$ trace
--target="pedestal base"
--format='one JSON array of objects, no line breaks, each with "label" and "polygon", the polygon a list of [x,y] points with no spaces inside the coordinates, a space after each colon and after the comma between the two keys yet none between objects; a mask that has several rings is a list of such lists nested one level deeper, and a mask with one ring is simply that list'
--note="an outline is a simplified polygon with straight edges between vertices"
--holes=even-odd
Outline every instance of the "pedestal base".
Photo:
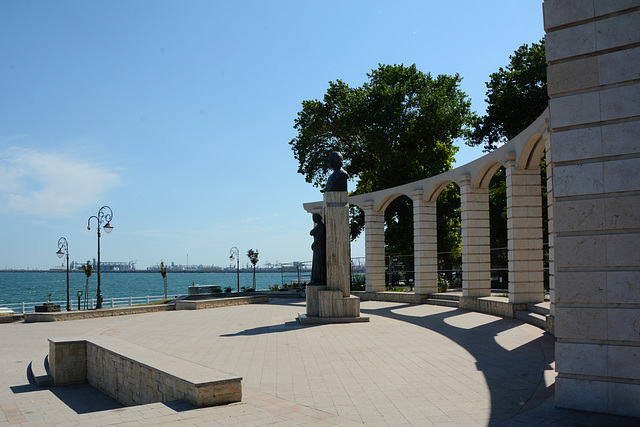
[{"label": "pedestal base", "polygon": [[360,313],[360,299],[355,296],[351,296],[344,297],[342,290],[321,290],[319,293],[319,317],[357,317]]},{"label": "pedestal base", "polygon": [[307,305],[307,313],[299,315],[298,319],[301,324],[319,324],[336,323],[369,322],[369,317],[360,317],[360,299],[356,296],[351,296],[344,297],[342,290],[336,290],[326,289],[326,286],[307,286],[307,293],[306,297]]},{"label": "pedestal base", "polygon": [[351,317],[328,317],[310,316],[304,313],[299,313],[298,320],[301,325],[316,324],[327,324],[346,323],[350,323],[369,322],[370,318],[365,316]]},{"label": "pedestal base", "polygon": [[326,286],[322,285],[310,285],[308,284],[306,288],[306,299],[307,315],[312,316],[319,316],[319,292],[326,290]]}]

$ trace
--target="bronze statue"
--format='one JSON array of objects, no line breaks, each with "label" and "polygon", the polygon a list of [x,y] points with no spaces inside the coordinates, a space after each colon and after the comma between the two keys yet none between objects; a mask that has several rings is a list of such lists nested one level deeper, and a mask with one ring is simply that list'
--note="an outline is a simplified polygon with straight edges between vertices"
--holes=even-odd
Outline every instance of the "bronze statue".
[{"label": "bronze statue", "polygon": [[309,234],[315,238],[311,247],[313,251],[312,268],[310,283],[312,285],[326,285],[326,232],[324,223],[322,221],[322,216],[318,213],[313,213],[313,220],[315,225]]},{"label": "bronze statue", "polygon": [[329,177],[325,188],[325,192],[336,191],[347,191],[347,181],[348,175],[344,169],[342,169],[343,163],[343,157],[341,153],[335,151],[330,154],[328,161],[328,166],[333,169],[333,173]]}]

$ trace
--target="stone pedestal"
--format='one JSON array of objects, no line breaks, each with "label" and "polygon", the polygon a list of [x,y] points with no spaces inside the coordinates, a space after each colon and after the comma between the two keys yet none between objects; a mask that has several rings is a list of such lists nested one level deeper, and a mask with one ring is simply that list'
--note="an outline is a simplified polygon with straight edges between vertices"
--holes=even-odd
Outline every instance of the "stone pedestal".
[{"label": "stone pedestal", "polygon": [[307,285],[306,290],[306,298],[307,316],[319,316],[319,292],[326,290],[326,286],[314,285]]},{"label": "stone pedestal", "polygon": [[324,202],[326,233],[327,284],[329,289],[341,290],[344,297],[350,296],[350,241],[349,218],[349,209],[347,192],[327,192],[324,196]]},{"label": "stone pedestal", "polygon": [[307,313],[298,315],[301,324],[328,323],[366,322],[370,319],[360,316],[360,298],[350,295],[350,262],[349,208],[347,192],[326,192],[324,196],[324,216],[326,232],[327,285],[323,286],[312,285],[307,287],[306,297],[307,305]]}]

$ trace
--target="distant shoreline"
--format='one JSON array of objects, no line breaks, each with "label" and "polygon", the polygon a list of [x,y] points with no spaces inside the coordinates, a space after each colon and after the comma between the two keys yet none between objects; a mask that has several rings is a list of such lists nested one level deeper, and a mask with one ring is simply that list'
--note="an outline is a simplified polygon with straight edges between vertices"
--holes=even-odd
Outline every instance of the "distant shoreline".
[{"label": "distant shoreline", "polygon": [[[65,269],[46,270],[24,269],[0,269],[0,273],[66,273]],[[175,273],[179,274],[188,273],[237,273],[236,269],[231,270],[167,270],[167,273]],[[105,270],[101,270],[101,274],[106,273],[114,273],[118,274],[127,273],[142,273],[159,274],[159,272],[154,270],[127,270],[121,271]],[[264,269],[256,268],[256,273],[278,273],[282,270],[273,268],[269,269],[263,268]],[[239,273],[253,273],[253,269],[240,269]],[[70,268],[69,273],[80,273],[84,274],[84,271],[80,270],[71,270]],[[287,269],[285,272],[298,271],[294,269]],[[300,269],[301,272],[312,271],[308,269]],[[94,270],[95,273],[98,270]]]}]

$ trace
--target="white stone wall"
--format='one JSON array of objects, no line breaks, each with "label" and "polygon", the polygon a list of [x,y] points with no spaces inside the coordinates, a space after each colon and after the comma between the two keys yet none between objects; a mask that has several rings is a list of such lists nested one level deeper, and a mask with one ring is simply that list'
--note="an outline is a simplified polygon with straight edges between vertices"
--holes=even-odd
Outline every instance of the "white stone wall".
[{"label": "white stone wall", "polygon": [[490,229],[489,206],[489,197],[488,188],[472,188],[470,178],[459,180],[460,188],[462,240],[462,259],[463,271],[462,276],[464,297],[482,297],[489,296],[491,291]]},{"label": "white stone wall", "polygon": [[63,386],[82,383],[86,382],[87,370],[87,363],[86,342],[83,340],[49,340],[49,371],[54,380],[54,386]]},{"label": "white stone wall", "polygon": [[553,286],[556,344],[556,405],[562,407],[635,416],[640,416],[640,67],[640,0],[545,0],[544,9],[550,102],[551,152],[553,202],[552,206]]},{"label": "white stone wall", "polygon": [[438,291],[438,276],[437,272],[438,268],[437,243],[437,212],[436,202],[428,201],[424,201],[422,190],[413,193],[413,216],[414,238],[414,247],[415,293],[421,295],[427,295]]},{"label": "white stone wall", "polygon": [[86,382],[126,406],[170,401],[180,399],[197,406],[210,406],[242,401],[241,378],[224,373],[110,337],[101,336],[90,339],[50,339],[50,371],[56,386],[62,386]]}]

